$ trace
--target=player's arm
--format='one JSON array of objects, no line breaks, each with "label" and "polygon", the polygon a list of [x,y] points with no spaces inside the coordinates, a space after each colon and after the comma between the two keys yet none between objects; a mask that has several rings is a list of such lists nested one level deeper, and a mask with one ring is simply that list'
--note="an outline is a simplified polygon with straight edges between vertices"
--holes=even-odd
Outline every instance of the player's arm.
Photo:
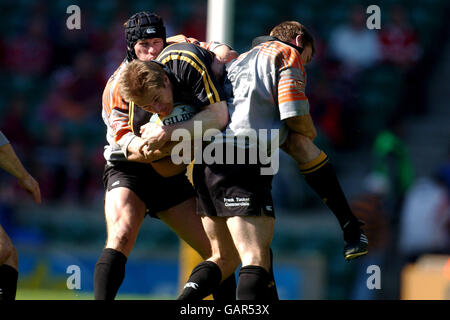
[{"label": "player's arm", "polygon": [[307,159],[316,157],[321,151],[312,143],[317,134],[315,127],[309,112],[309,102],[305,94],[306,74],[300,61],[297,56],[296,52],[291,51],[292,56],[286,61],[280,60],[282,64],[279,69],[278,96],[278,101],[281,119],[284,120],[289,130],[287,138],[280,147],[298,162],[303,162]]},{"label": "player's arm", "polygon": [[213,52],[220,63],[227,63],[237,58],[239,54],[234,50],[232,48],[225,44],[218,44],[211,49],[209,50]]},{"label": "player's arm", "polygon": [[[223,130],[227,125],[229,120],[229,116],[226,101],[219,101],[212,104],[206,106],[198,113],[188,121],[178,123],[170,126],[166,126],[162,127],[166,134],[164,135],[171,136],[172,132],[178,129],[184,129],[189,131],[192,140],[197,139],[202,139],[204,132],[209,129],[214,129]],[[201,130],[199,130],[199,124],[201,124]],[[197,130],[196,127],[196,122],[197,124]]]},{"label": "player's arm", "polygon": [[130,105],[121,96],[116,79],[111,79],[106,86],[102,96],[103,112],[106,122],[115,142],[121,149],[126,158],[131,161],[146,163],[150,163],[165,156],[162,152],[155,152],[146,156],[139,150],[145,142],[145,140],[136,135],[132,130],[130,118]]},{"label": "player's arm", "polygon": [[161,126],[147,125],[142,127],[142,137],[146,140],[141,144],[139,146],[139,151],[146,158],[148,157],[152,162],[170,154],[171,150],[175,144],[169,142],[173,132],[178,129],[183,129],[189,131],[189,136],[192,141],[198,139],[202,140],[204,132],[209,129],[214,129],[223,130],[229,122],[229,116],[226,101],[220,101],[205,107],[190,120],[167,126]]},{"label": "player's arm", "polygon": [[11,145],[4,135],[0,131],[0,167],[18,179],[19,184],[23,189],[32,194],[34,199],[37,203],[41,203],[41,197],[39,185],[36,181],[28,172],[24,167],[15,152]]},{"label": "player's arm", "polygon": [[167,38],[167,43],[183,43],[181,42],[191,43],[199,46],[214,53],[220,63],[227,63],[234,59],[238,57],[238,53],[229,46],[225,44],[216,41],[202,42],[194,38],[190,38],[181,34],[171,37]]},{"label": "player's arm", "polygon": [[306,73],[302,64],[300,56],[294,49],[291,49],[289,59],[282,60],[282,59],[277,60],[280,65],[279,68],[279,77],[277,90],[278,94],[278,104],[280,109],[281,119],[284,120],[289,129],[310,139],[314,140],[317,134],[316,130],[309,112],[309,102],[306,96],[305,90],[306,84]]},{"label": "player's arm", "polygon": [[139,162],[144,163],[151,163],[154,161],[161,159],[170,155],[171,149],[173,146],[170,145],[164,146],[159,150],[153,150],[149,151],[145,154],[141,151],[147,143],[146,139],[143,139],[135,135],[135,138],[128,144],[127,149],[127,159],[131,161]]},{"label": "player's arm", "polygon": [[[153,150],[157,149],[169,140],[173,131],[181,128],[188,130],[192,139],[201,139],[205,131],[209,129],[213,129],[223,130],[229,122],[229,116],[224,92],[217,82],[211,69],[212,56],[202,54],[201,49],[197,48],[188,53],[181,53],[175,49],[173,53],[170,50],[160,57],[162,63],[170,64],[176,61],[176,67],[173,65],[170,66],[177,69],[178,75],[182,80],[183,86],[189,89],[192,95],[191,100],[198,106],[202,106],[202,110],[189,120],[184,122],[168,126],[162,126],[142,135],[146,137],[150,143],[147,146],[149,150]],[[196,130],[195,124],[201,122],[201,131],[198,125]]]},{"label": "player's arm", "polygon": [[317,132],[311,117],[310,114],[306,114],[308,115],[297,116],[290,118],[286,119],[286,123],[290,130],[291,130],[296,133],[304,136],[312,140],[312,141],[316,138],[317,134]]}]

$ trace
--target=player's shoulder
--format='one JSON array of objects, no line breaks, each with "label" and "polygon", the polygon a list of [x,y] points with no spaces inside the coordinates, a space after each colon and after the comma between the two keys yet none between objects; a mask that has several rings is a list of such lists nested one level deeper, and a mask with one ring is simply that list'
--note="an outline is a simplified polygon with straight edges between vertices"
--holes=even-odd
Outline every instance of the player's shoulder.
[{"label": "player's shoulder", "polygon": [[200,44],[200,41],[194,38],[190,38],[182,34],[178,34],[178,35],[173,36],[166,39],[166,42],[169,44],[182,43],[192,43],[198,45]]},{"label": "player's shoulder", "polygon": [[107,82],[104,89],[103,94],[103,96],[112,94],[115,95],[119,95],[118,86],[119,86],[118,81],[121,72],[127,64],[124,60],[119,66],[110,77]]},{"label": "player's shoulder", "polygon": [[187,52],[191,52],[196,53],[206,51],[206,50],[193,43],[183,42],[179,42],[181,43],[174,43],[170,44],[166,47],[164,49],[161,53],[161,55],[170,52],[179,51],[180,53]]},{"label": "player's shoulder", "polygon": [[189,61],[191,60],[200,61],[203,63],[207,63],[212,61],[212,55],[209,51],[198,46],[194,44],[188,43],[176,43],[167,46],[160,54],[157,59],[159,61],[163,63],[168,60],[174,60]]},{"label": "player's shoulder", "polygon": [[304,68],[303,63],[301,58],[301,54],[298,49],[291,45],[285,42],[277,40],[273,40],[264,43],[260,45],[260,50],[268,55],[272,56],[275,60],[278,67],[295,67],[300,69],[303,71]]},{"label": "player's shoulder", "polygon": [[282,53],[300,57],[301,55],[299,51],[291,45],[285,42],[277,40],[272,40],[274,41],[270,41],[263,44],[264,45],[268,48],[270,48],[276,54],[282,54]]}]

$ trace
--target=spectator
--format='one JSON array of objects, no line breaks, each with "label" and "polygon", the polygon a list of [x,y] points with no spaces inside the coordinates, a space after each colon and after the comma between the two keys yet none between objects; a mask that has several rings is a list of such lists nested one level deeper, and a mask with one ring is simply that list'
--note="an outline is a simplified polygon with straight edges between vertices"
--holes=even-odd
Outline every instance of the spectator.
[{"label": "spectator", "polygon": [[[389,180],[391,188],[388,201],[392,212],[398,212],[402,206],[404,196],[413,183],[414,177],[414,172],[410,156],[405,144],[402,140],[402,125],[398,122],[392,125],[392,129],[382,130],[377,136],[373,145],[374,171],[387,177]],[[392,222],[396,225],[398,221],[396,216],[392,216]]]},{"label": "spectator", "polygon": [[409,67],[418,61],[421,55],[421,50],[418,35],[416,31],[410,24],[404,8],[400,6],[394,6],[391,11],[391,20],[386,26],[381,29],[379,36],[380,46],[381,46],[382,60],[389,63],[405,68]]},{"label": "spectator", "polygon": [[330,44],[331,55],[343,64],[344,70],[347,71],[343,74],[354,74],[364,69],[374,65],[380,58],[380,50],[376,31],[367,29],[366,22],[365,8],[361,6],[356,6],[351,10],[349,22],[339,27],[332,32],[330,40]]},{"label": "spectator", "polygon": [[450,203],[448,187],[445,183],[442,175],[436,174],[435,176],[429,177],[425,177],[418,179],[406,196],[401,218],[400,248],[406,262],[415,262],[418,257],[426,253],[431,253],[450,254]]},{"label": "spectator", "polygon": [[311,110],[311,114],[315,122],[321,129],[321,130],[335,147],[343,147],[347,142],[342,122],[343,112],[343,106],[338,96],[337,98],[333,91],[332,84],[324,78],[316,82],[314,90],[311,90],[310,101],[311,105],[314,106]]}]

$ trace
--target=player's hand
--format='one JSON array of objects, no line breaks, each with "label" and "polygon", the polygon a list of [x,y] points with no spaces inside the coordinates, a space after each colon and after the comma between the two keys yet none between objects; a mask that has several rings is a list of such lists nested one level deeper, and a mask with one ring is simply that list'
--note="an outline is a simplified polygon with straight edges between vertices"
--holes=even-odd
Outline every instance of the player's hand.
[{"label": "player's hand", "polygon": [[170,156],[170,148],[165,148],[165,147],[161,150],[153,150],[149,149],[145,144],[142,146],[142,150],[141,153],[145,159],[151,162],[158,160],[159,160],[165,157]]},{"label": "player's hand", "polygon": [[148,150],[154,150],[161,149],[162,146],[168,142],[170,138],[170,133],[161,126],[153,124],[148,124],[141,127],[141,138],[146,142],[140,146],[139,152],[142,152],[144,146],[147,146]]},{"label": "player's hand", "polygon": [[142,138],[146,138],[151,136],[152,135],[152,131],[156,130],[160,126],[150,122],[149,122],[140,127],[140,135]]},{"label": "player's hand", "polygon": [[237,58],[238,57],[238,53],[237,52],[226,45],[221,45],[212,50],[214,53],[216,58],[222,63],[227,63]]},{"label": "player's hand", "polygon": [[40,204],[41,202],[41,197],[40,188],[38,183],[30,174],[26,174],[23,178],[19,179],[19,185],[25,190],[32,195],[36,203]]}]

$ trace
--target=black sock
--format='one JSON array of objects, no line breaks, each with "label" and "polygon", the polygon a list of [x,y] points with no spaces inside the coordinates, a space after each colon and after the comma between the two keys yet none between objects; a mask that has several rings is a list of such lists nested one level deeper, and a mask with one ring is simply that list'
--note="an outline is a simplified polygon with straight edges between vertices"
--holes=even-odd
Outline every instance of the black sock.
[{"label": "black sock", "polygon": [[273,301],[278,301],[279,299],[275,280],[274,276],[273,267],[273,253],[271,247],[270,249],[270,269],[269,271],[273,285],[270,286],[270,300]]},{"label": "black sock", "polygon": [[194,268],[181,294],[178,298],[178,300],[190,300],[192,301],[201,300],[217,290],[219,286],[222,279],[222,273],[218,265],[211,261],[203,261]]},{"label": "black sock", "polygon": [[271,283],[272,285],[271,275],[263,268],[259,266],[250,265],[240,268],[238,285],[237,292],[237,300],[259,300],[270,301],[271,297]]},{"label": "black sock", "polygon": [[14,268],[8,265],[4,264],[0,266],[0,301],[14,301],[16,296],[18,276],[18,271]]},{"label": "black sock", "polygon": [[235,301],[236,299],[236,295],[237,285],[235,275],[234,273],[224,280],[213,294],[213,296],[214,300],[219,302],[224,301]]},{"label": "black sock", "polygon": [[116,250],[108,248],[105,248],[102,252],[95,266],[94,277],[94,295],[96,300],[114,300],[118,290],[122,283],[125,276],[125,265],[127,261],[127,257],[122,253]]},{"label": "black sock", "polygon": [[328,162],[328,158],[324,152],[320,152],[322,153],[314,160],[299,166],[301,171],[304,176],[307,183],[319,196],[322,200],[337,218],[342,229],[349,223],[352,225],[357,225],[357,219],[352,212],[337,177],[334,169],[330,162]]}]

